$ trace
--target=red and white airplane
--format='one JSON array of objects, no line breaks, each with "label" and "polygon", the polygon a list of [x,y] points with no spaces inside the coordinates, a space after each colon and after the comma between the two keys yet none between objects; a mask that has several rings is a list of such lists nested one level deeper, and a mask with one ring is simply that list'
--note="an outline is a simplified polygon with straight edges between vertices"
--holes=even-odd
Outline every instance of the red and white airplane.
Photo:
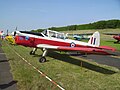
[{"label": "red and white airplane", "polygon": [[104,33],[102,34],[109,35],[113,35],[113,38],[118,41],[114,42],[115,43],[120,43],[120,34],[116,33]]},{"label": "red and white airplane", "polygon": [[119,43],[120,41],[120,34],[117,35],[114,35],[113,38],[118,41],[114,42],[115,43]]},{"label": "red and white airplane", "polygon": [[43,50],[43,53],[39,60],[41,62],[45,62],[46,60],[45,55],[46,57],[47,52],[49,49],[63,51],[74,51],[86,54],[102,54],[106,55],[111,54],[107,51],[115,51],[115,49],[111,47],[105,46],[100,46],[100,35],[98,31],[95,32],[91,37],[88,42],[83,42],[75,40],[67,39],[67,35],[66,34],[55,31],[49,30],[44,30],[43,32],[39,33],[30,32],[26,31],[15,31],[14,36],[15,34],[15,40],[16,44],[35,48],[29,53],[31,54],[35,54],[35,50],[36,52],[37,48],[39,48]]}]

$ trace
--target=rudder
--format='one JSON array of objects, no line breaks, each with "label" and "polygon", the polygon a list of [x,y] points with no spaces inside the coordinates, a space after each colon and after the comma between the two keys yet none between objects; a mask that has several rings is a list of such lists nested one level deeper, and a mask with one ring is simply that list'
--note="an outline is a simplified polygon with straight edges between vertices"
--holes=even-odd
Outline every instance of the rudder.
[{"label": "rudder", "polygon": [[99,47],[100,43],[100,33],[98,31],[94,32],[94,33],[91,37],[88,42],[88,44],[94,46],[95,47]]}]

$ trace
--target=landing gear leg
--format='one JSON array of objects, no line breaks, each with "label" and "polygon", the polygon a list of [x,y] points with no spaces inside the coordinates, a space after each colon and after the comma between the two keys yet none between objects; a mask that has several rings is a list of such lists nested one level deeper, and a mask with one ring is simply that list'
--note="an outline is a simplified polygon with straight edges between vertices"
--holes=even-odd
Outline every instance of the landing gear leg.
[{"label": "landing gear leg", "polygon": [[35,55],[35,53],[37,50],[37,48],[33,48],[33,49],[34,50],[30,51],[30,55]]},{"label": "landing gear leg", "polygon": [[115,42],[113,43],[119,43],[120,41],[119,40]]},{"label": "landing gear leg", "polygon": [[39,62],[42,63],[46,62],[46,58],[45,57],[47,54],[47,50],[45,49],[43,49],[43,52],[42,57],[39,58]]}]

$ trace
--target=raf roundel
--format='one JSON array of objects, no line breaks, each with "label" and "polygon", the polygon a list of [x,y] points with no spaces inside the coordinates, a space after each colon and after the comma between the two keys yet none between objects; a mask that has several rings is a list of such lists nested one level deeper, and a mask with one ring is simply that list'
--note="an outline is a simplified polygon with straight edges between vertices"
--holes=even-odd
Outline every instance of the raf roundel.
[{"label": "raf roundel", "polygon": [[70,47],[75,47],[76,46],[74,42],[73,41],[70,45]]},{"label": "raf roundel", "polygon": [[26,35],[25,40],[29,40],[29,36],[27,36]]},{"label": "raf roundel", "polygon": [[24,40],[24,38],[20,36],[19,39],[20,40]]}]

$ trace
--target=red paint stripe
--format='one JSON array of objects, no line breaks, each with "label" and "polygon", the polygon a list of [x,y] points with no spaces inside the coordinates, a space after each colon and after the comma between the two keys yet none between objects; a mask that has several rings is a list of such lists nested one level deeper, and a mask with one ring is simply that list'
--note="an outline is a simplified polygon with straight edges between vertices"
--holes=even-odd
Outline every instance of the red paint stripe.
[{"label": "red paint stripe", "polygon": [[91,39],[91,45],[93,41],[93,36]]}]

